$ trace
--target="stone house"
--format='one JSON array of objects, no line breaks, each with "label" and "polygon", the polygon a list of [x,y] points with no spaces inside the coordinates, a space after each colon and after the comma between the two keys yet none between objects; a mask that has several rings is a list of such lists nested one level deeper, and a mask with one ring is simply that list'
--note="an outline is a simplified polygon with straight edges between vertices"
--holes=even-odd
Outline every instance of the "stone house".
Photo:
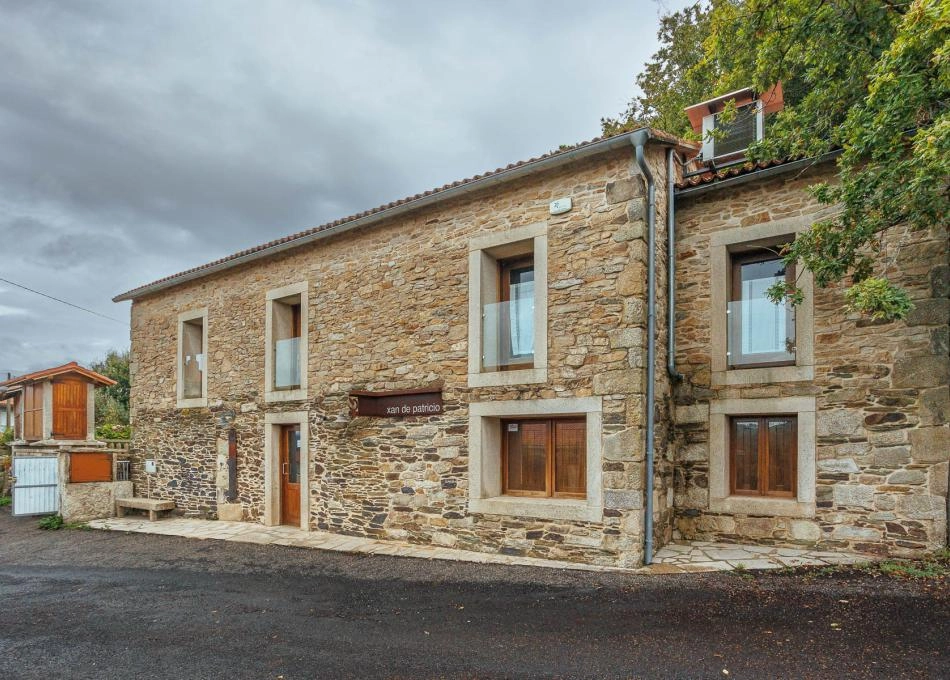
[{"label": "stone house", "polygon": [[814,290],[806,271],[798,279],[806,301],[795,309],[763,303],[762,286],[790,273],[776,260],[775,248],[809,225],[821,209],[802,189],[833,171],[833,158],[732,167],[718,172],[693,161],[697,148],[660,131],[641,129],[515,164],[274,241],[124,293],[115,300],[132,300],[132,477],[138,493],[145,489],[144,458],[157,461],[150,487],[190,514],[603,565],[640,566],[660,545],[675,539],[729,539],[906,554],[945,545],[948,469],[947,232],[894,234],[901,248],[891,269],[913,293],[918,308],[907,322],[869,324],[844,312],[840,290]]}]

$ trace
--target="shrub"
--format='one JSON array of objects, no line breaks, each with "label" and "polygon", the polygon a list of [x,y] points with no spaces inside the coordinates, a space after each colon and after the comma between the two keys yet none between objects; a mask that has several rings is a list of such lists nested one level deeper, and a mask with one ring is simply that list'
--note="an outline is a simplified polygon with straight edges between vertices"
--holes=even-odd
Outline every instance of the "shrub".
[{"label": "shrub", "polygon": [[46,530],[57,530],[63,527],[64,523],[62,516],[57,514],[58,515],[52,515],[42,518],[39,523],[39,528]]},{"label": "shrub", "polygon": [[96,438],[104,440],[126,440],[131,439],[132,430],[130,425],[110,424],[106,424],[96,427]]}]

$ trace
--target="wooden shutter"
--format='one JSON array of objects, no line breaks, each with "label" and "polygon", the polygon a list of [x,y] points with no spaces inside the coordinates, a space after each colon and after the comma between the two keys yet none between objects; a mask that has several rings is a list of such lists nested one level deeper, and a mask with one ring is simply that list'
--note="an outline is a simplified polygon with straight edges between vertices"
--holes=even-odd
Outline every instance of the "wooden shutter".
[{"label": "wooden shutter", "polygon": [[582,420],[554,420],[554,496],[584,497],[586,493],[586,422]]},{"label": "wooden shutter", "polygon": [[40,440],[43,436],[43,383],[38,384],[29,384],[23,387],[23,438],[28,441]]},{"label": "wooden shutter", "polygon": [[54,439],[77,440],[85,440],[87,436],[87,386],[85,382],[75,379],[62,379],[53,382],[53,435]]},{"label": "wooden shutter", "polygon": [[544,496],[548,495],[547,465],[550,435],[548,421],[514,421],[502,423],[506,445],[505,468],[505,487],[508,493],[515,495]]},{"label": "wooden shutter", "polygon": [[730,442],[730,493],[740,495],[755,495],[785,497],[794,497],[797,492],[797,418],[793,416],[741,416],[731,418],[729,432]]},{"label": "wooden shutter", "polygon": [[586,494],[586,420],[575,418],[560,418],[556,419],[532,419],[505,421],[501,422],[503,447],[503,492],[510,495],[527,496],[585,498]]},{"label": "wooden shutter", "polygon": [[732,482],[732,493],[739,494],[759,494],[759,418],[733,418],[730,438]]}]

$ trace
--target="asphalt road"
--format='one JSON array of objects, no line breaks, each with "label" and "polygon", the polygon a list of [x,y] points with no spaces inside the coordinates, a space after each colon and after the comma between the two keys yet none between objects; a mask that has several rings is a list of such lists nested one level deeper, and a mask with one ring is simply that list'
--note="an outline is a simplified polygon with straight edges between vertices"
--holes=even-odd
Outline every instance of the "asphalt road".
[{"label": "asphalt road", "polygon": [[338,554],[291,548],[84,530],[40,531],[33,519],[13,519],[5,508],[0,514],[0,678],[473,678],[743,678],[950,677],[950,588],[944,583],[896,581],[888,578],[767,575],[626,576]]}]

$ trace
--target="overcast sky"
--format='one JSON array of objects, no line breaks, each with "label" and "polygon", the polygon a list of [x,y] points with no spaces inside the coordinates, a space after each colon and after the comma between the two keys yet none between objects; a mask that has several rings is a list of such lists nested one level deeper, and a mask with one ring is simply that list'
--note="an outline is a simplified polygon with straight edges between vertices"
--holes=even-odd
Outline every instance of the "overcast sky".
[{"label": "overcast sky", "polygon": [[73,360],[88,364],[112,348],[127,349],[129,303],[112,304],[111,297],[130,288],[265,241],[599,134],[599,117],[619,113],[633,93],[633,76],[655,49],[659,13],[687,4],[681,0],[452,2],[446,0],[331,2],[297,0],[108,2],[0,0],[0,276],[123,321],[118,323],[76,310],[0,282],[0,370],[29,371]]}]

